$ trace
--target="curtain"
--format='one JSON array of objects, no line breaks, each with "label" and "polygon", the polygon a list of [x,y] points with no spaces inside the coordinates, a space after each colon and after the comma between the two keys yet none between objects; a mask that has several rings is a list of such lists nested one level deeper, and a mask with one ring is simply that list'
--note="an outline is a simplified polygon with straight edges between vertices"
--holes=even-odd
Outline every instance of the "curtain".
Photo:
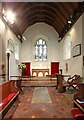
[{"label": "curtain", "polygon": [[54,74],[59,73],[59,62],[51,62],[51,74]]},{"label": "curtain", "polygon": [[24,63],[26,66],[26,68],[22,70],[22,75],[25,76],[30,76],[31,75],[30,72],[30,62],[26,63]]}]

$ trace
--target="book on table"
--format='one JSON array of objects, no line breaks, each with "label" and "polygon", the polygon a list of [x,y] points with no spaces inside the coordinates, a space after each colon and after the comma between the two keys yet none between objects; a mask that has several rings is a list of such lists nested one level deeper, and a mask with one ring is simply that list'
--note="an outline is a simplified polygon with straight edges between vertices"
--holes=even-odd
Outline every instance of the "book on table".
[{"label": "book on table", "polygon": [[79,103],[83,103],[84,105],[84,99],[77,99],[75,100]]}]

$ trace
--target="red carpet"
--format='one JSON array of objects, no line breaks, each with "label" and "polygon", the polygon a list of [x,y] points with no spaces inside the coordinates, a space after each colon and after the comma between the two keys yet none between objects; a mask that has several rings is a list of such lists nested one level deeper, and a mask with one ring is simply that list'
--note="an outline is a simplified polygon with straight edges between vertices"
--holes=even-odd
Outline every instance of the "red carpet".
[{"label": "red carpet", "polygon": [[[66,96],[64,93],[58,93],[58,92],[55,87],[48,87],[48,91],[51,99],[52,101],[52,103],[31,103],[33,93],[34,89],[34,87],[24,87],[24,88],[22,92],[19,96],[19,101],[17,100],[8,112],[5,117],[6,118],[16,118],[14,119],[19,118],[72,118],[71,113],[70,111],[73,106],[72,99],[71,101],[72,97],[71,98],[70,96],[72,96],[72,94],[68,94],[70,95],[66,94]],[[66,97],[68,96],[67,95],[69,96],[70,97]]]}]

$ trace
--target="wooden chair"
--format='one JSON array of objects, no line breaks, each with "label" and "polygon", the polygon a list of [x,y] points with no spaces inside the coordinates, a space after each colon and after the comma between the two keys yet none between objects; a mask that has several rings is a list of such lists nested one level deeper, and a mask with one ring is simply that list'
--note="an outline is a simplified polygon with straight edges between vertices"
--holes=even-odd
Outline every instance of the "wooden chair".
[{"label": "wooden chair", "polygon": [[76,73],[73,77],[69,77],[67,81],[68,85],[68,89],[72,88],[71,87],[76,90],[78,90],[78,86],[77,86],[80,76],[81,75],[76,75]]}]

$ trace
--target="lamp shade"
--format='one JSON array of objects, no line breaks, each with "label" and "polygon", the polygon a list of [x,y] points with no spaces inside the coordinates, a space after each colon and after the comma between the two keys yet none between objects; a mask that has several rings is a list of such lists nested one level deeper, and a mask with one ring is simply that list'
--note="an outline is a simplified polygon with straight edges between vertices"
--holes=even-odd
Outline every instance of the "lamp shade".
[{"label": "lamp shade", "polygon": [[7,48],[6,53],[7,55],[8,53],[11,54],[11,52],[9,48]]}]

